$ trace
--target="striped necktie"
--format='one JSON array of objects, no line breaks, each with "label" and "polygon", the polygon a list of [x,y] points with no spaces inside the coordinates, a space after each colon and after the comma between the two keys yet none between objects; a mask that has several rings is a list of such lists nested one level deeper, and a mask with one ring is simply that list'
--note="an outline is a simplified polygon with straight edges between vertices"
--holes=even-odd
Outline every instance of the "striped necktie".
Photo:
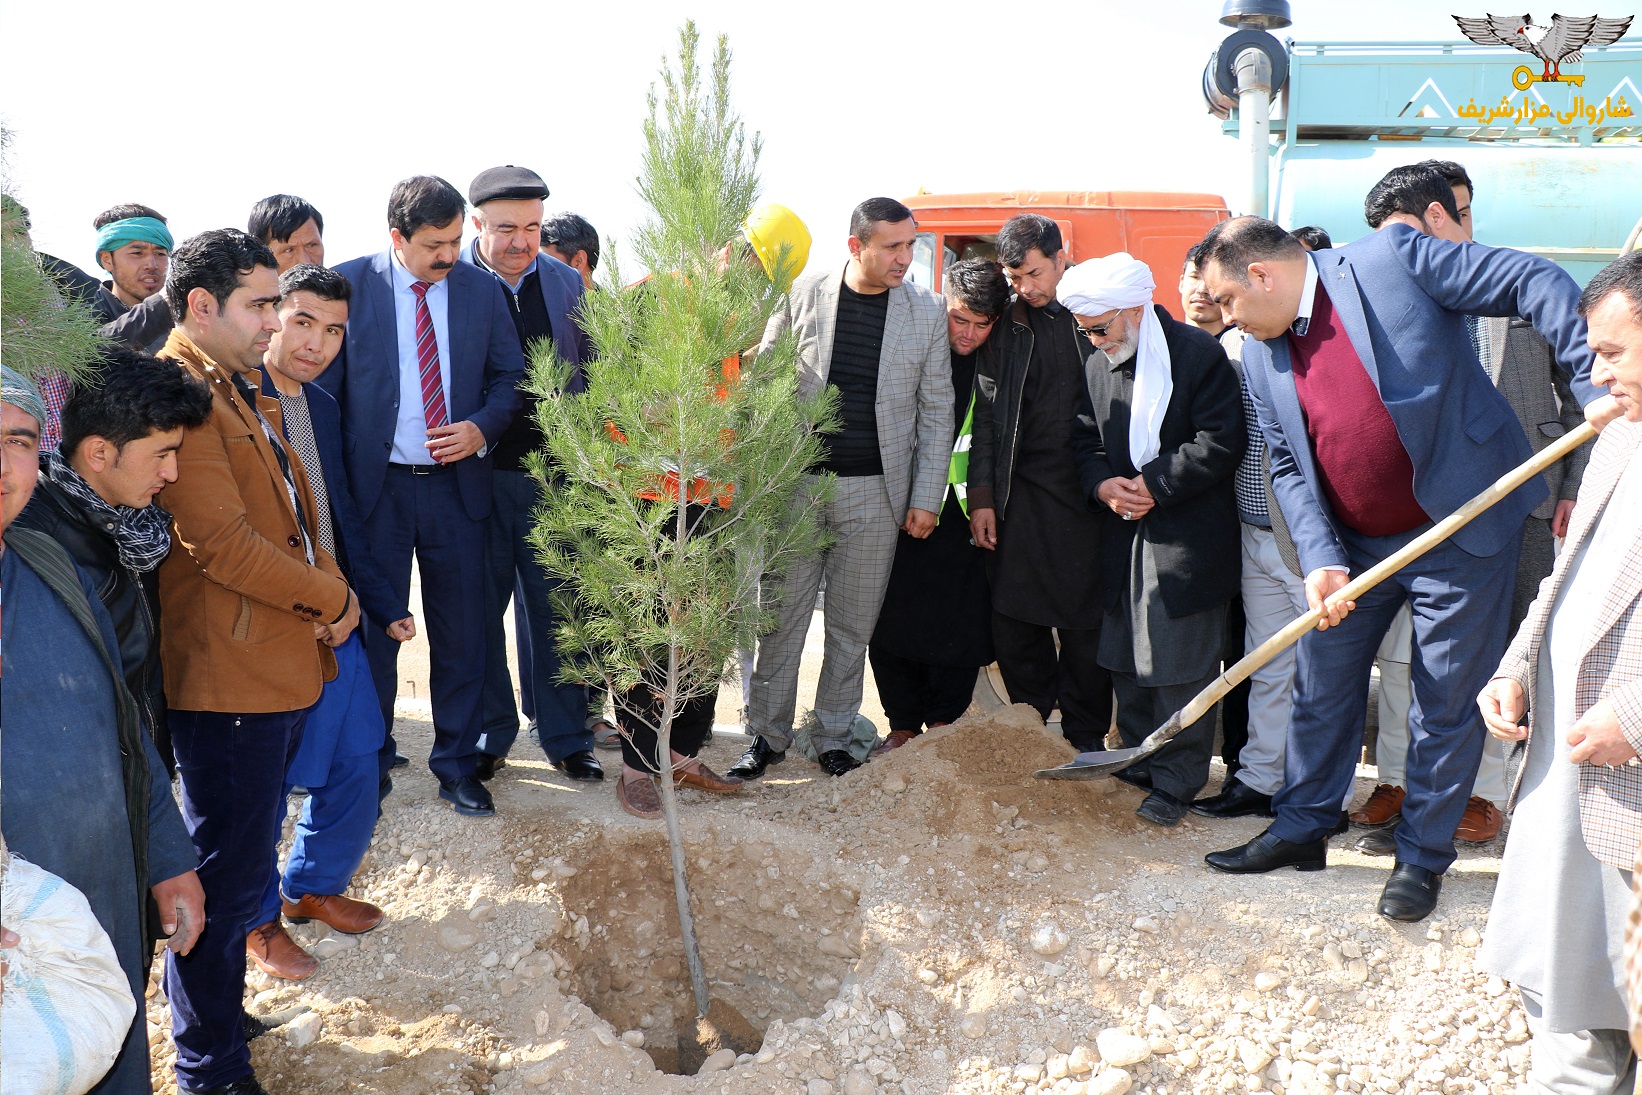
[{"label": "striped necktie", "polygon": [[418,280],[411,285],[416,298],[415,313],[415,332],[419,372],[426,423],[429,430],[446,425],[449,421],[439,363],[438,347],[430,311],[425,298],[433,283]]}]

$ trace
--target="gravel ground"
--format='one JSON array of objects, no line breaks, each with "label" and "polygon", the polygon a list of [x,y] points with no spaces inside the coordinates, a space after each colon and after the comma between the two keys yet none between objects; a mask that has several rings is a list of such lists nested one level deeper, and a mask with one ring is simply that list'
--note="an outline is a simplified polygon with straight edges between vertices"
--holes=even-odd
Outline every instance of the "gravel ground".
[{"label": "gravel ground", "polygon": [[[323,962],[318,974],[299,984],[248,973],[248,1008],[289,1022],[252,1046],[257,1073],[271,1093],[680,1093],[843,1095],[987,1092],[1113,1095],[1123,1092],[1514,1092],[1527,1066],[1527,1028],[1513,990],[1473,969],[1504,840],[1464,851],[1429,922],[1395,926],[1372,911],[1391,862],[1336,849],[1325,872],[1236,878],[1209,871],[1201,856],[1252,837],[1264,822],[1195,819],[1163,831],[1133,817],[1141,793],[1114,781],[1037,782],[1030,774],[1072,755],[1025,707],[972,715],[836,781],[796,755],[735,797],[681,792],[698,924],[713,991],[766,1031],[762,1050],[738,1060],[710,1059],[701,1077],[670,1076],[677,1025],[693,1018],[662,826],[620,813],[610,784],[575,784],[550,771],[524,739],[493,784],[499,815],[477,820],[452,814],[423,764],[432,734],[426,711],[402,701],[396,733],[414,765],[401,772],[353,891],[388,910],[383,927],[357,939],[312,924],[291,929]],[[156,990],[148,1001],[157,1090],[174,1093],[166,1005]],[[703,759],[722,772],[746,744],[722,731]]]}]

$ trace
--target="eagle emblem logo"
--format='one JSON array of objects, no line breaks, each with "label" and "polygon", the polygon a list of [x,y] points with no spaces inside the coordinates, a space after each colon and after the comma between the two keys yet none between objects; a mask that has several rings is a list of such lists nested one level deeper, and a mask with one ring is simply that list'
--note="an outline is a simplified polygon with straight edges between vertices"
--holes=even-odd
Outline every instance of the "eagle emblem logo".
[{"label": "eagle emblem logo", "polygon": [[1583,83],[1583,77],[1561,75],[1560,66],[1563,62],[1576,63],[1582,60],[1582,49],[1613,44],[1627,32],[1634,18],[1575,17],[1553,14],[1549,25],[1534,24],[1531,15],[1503,16],[1489,14],[1479,18],[1452,16],[1462,33],[1473,42],[1480,45],[1506,45],[1540,58],[1544,72],[1536,79],[1531,78],[1531,70],[1522,70],[1534,82],[1556,82]]}]

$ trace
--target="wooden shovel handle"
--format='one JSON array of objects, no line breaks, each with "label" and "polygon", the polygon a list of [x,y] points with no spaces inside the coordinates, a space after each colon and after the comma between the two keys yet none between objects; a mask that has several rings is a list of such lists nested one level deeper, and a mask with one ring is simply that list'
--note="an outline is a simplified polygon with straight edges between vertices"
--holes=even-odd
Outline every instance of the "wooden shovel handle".
[{"label": "wooden shovel handle", "polygon": [[[1578,426],[1505,475],[1401,549],[1363,573],[1328,599],[1332,602],[1355,599],[1440,544],[1465,525],[1551,465],[1597,435],[1597,429],[1588,422]],[[1190,726],[1237,685],[1316,626],[1324,613],[1314,609],[1300,616],[1225,671],[1182,710],[1179,726]]]}]

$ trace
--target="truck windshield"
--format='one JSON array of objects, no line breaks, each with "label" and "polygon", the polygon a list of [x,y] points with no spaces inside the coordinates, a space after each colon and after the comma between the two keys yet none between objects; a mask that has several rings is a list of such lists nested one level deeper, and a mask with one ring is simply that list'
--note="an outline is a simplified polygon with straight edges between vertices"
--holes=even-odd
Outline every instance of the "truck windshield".
[{"label": "truck windshield", "polygon": [[918,233],[915,238],[912,261],[906,276],[907,280],[936,293],[941,292],[937,283],[935,234],[931,233]]}]

